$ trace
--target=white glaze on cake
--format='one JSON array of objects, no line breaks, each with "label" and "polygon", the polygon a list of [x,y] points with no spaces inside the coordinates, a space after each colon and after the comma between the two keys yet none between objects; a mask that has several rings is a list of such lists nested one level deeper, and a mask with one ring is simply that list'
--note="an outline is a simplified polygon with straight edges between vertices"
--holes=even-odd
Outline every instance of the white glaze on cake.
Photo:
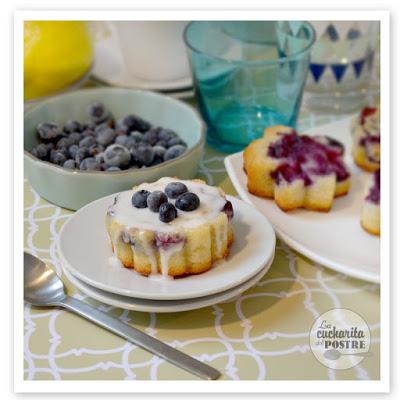
[{"label": "white glaze on cake", "polygon": [[[144,183],[137,187],[135,191],[128,191],[120,193],[117,197],[116,203],[109,208],[113,213],[113,218],[120,223],[128,227],[143,230],[150,230],[160,232],[178,232],[182,229],[187,228],[193,228],[209,220],[213,219],[220,213],[226,202],[225,198],[217,188],[193,181],[183,181],[171,178],[163,178],[153,183]],[[200,205],[198,209],[188,212],[178,210],[178,217],[169,223],[164,223],[159,220],[159,214],[147,208],[134,208],[131,201],[134,192],[140,190],[147,190],[151,192],[157,190],[164,191],[165,187],[168,183],[179,181],[187,186],[189,191],[195,193],[200,198]],[[174,204],[176,200],[170,199],[169,201]]]},{"label": "white glaze on cake", "polygon": [[182,250],[184,245],[183,241],[176,244],[168,246],[167,248],[160,248],[160,254],[161,272],[164,277],[168,277],[168,271],[169,261],[172,256]]},{"label": "white glaze on cake", "polygon": [[[141,242],[143,246],[145,252],[150,261],[151,265],[151,273],[156,275],[157,271],[157,262],[155,252],[153,246],[144,238],[145,232],[143,231],[142,230],[139,234],[142,239]],[[134,251],[134,247],[132,250]]]}]

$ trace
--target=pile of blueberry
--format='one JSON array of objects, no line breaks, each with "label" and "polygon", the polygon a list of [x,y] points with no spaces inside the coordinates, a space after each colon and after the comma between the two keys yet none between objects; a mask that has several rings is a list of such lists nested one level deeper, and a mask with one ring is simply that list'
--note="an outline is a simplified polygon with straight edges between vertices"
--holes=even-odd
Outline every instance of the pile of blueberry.
[{"label": "pile of blueberry", "polygon": [[52,122],[42,122],[37,127],[37,132],[41,142],[31,150],[31,154],[40,159],[70,169],[101,171],[117,171],[132,168],[143,168],[153,166],[178,157],[186,151],[187,145],[174,131],[160,127],[152,127],[150,123],[137,116],[130,114],[116,122],[108,109],[99,101],[89,106],[89,121],[82,123],[70,120],[62,127]]},{"label": "pile of blueberry", "polygon": [[[148,208],[154,212],[158,212],[160,221],[167,223],[173,221],[177,216],[177,209],[184,211],[194,211],[200,206],[200,199],[196,194],[189,192],[187,186],[180,182],[172,182],[167,184],[164,192],[159,190],[151,192],[144,190],[136,191],[132,197],[132,205],[137,208]],[[175,200],[175,204],[170,203],[168,199],[172,199]]]}]

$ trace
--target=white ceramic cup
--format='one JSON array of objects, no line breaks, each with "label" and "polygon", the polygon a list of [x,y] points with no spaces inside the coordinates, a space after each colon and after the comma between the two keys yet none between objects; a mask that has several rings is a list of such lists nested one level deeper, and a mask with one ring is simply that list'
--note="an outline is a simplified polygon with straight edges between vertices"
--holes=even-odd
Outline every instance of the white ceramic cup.
[{"label": "white ceramic cup", "polygon": [[153,81],[175,81],[190,76],[190,67],[186,52],[183,36],[184,29],[188,23],[187,21],[116,21],[112,23],[118,35],[119,43],[121,51],[126,67],[133,76],[146,80]]}]

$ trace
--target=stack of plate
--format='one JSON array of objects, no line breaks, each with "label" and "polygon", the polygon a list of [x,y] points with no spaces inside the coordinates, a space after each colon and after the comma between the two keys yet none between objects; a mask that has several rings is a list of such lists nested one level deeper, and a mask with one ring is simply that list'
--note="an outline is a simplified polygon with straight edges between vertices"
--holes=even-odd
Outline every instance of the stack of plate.
[{"label": "stack of plate", "polygon": [[65,275],[76,287],[89,296],[107,304],[131,310],[151,312],[176,312],[200,308],[232,299],[257,283],[268,270],[273,261],[275,249],[275,235],[272,226],[264,216],[251,206],[238,199],[227,196],[233,205],[235,216],[233,220],[234,241],[227,259],[217,262],[208,272],[177,279],[165,279],[161,276],[153,277],[145,277],[116,263],[104,225],[104,220],[108,206],[112,204],[115,194],[93,202],[76,212],[64,226],[60,235],[59,250]]}]

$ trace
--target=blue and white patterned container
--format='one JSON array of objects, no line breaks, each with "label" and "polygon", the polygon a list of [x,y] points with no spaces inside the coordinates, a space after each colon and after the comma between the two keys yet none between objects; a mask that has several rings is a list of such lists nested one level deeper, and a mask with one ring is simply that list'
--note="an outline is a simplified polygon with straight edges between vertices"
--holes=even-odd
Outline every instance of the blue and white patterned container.
[{"label": "blue and white patterned container", "polygon": [[371,82],[379,35],[379,21],[315,21],[311,22],[316,32],[317,40],[312,50],[311,56],[310,71],[306,85],[306,89],[309,95],[306,100],[307,105],[315,109],[325,109],[341,111],[349,111],[359,108],[365,100]]}]

